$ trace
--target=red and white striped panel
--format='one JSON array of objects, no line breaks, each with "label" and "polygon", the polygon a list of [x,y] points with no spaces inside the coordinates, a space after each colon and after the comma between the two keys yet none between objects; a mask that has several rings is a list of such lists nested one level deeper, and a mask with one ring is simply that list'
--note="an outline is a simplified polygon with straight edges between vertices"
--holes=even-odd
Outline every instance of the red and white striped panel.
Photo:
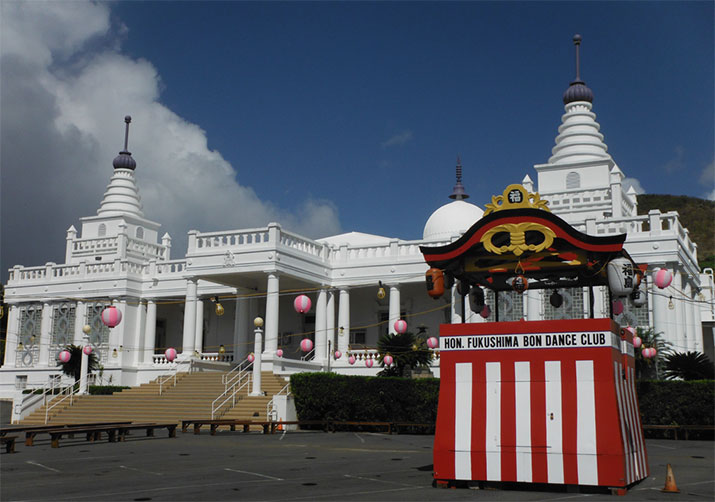
[{"label": "red and white striped panel", "polygon": [[525,354],[521,351],[501,351],[500,357],[458,357],[452,362],[447,354],[442,363],[440,401],[435,444],[435,479],[502,481],[590,485],[625,486],[648,475],[632,379],[624,380],[619,375],[622,365],[618,352],[612,359],[610,348],[593,358],[582,356],[595,354],[592,349],[577,354],[567,350],[568,357],[555,357],[565,351],[539,351],[527,360],[520,360]]}]

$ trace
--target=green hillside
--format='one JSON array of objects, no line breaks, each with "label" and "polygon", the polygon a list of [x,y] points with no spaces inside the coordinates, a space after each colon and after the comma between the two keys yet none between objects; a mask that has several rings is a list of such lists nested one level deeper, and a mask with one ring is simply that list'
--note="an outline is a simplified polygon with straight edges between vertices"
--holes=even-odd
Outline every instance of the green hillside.
[{"label": "green hillside", "polygon": [[639,214],[646,214],[653,209],[658,209],[663,212],[675,211],[679,213],[681,224],[688,229],[692,240],[698,245],[698,260],[701,268],[710,267],[715,267],[715,202],[693,197],[655,194],[642,194],[637,197]]}]

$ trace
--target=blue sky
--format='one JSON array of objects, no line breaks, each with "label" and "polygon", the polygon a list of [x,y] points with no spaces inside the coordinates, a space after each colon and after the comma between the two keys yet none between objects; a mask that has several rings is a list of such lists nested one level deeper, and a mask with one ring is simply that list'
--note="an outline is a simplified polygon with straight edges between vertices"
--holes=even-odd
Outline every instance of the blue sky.
[{"label": "blue sky", "polygon": [[[176,257],[185,251],[185,233],[192,227],[206,232],[276,220],[311,236],[353,230],[408,239],[420,239],[424,222],[452,191],[456,155],[461,155],[469,201],[481,205],[526,174],[536,179],[532,166],[548,160],[563,110],[561,96],[574,76],[573,33],[583,35],[581,76],[595,93],[594,109],[610,152],[626,176],[637,179],[646,192],[712,197],[715,181],[713,162],[713,2],[289,2],[122,2],[111,4],[77,4],[83,11],[52,21],[52,34],[39,36],[52,57],[43,59],[22,40],[51,25],[45,14],[5,8],[3,27],[20,18],[26,29],[3,35],[3,106],[15,100],[13,78],[38,79],[38,97],[47,95],[45,112],[37,105],[35,122],[2,120],[3,172],[14,172],[3,182],[3,227],[17,233],[23,232],[22,218],[6,214],[14,196],[25,201],[36,189],[31,180],[56,168],[57,159],[70,151],[78,172],[67,166],[69,176],[88,178],[78,197],[63,198],[61,189],[52,194],[58,210],[42,223],[57,257],[33,252],[31,239],[10,245],[3,230],[3,269],[18,263],[34,265],[62,256],[65,229],[81,216],[94,214],[111,172],[111,160],[121,146],[124,114],[136,116],[130,138],[147,217],[161,222],[177,241]],[[43,139],[42,115],[58,129],[47,133],[45,149],[57,148],[53,156],[33,152],[32,142],[23,150],[14,139],[21,134]],[[185,188],[176,177],[214,178]],[[147,140],[158,131],[172,132],[171,141]],[[20,176],[28,161],[37,167]],[[183,156],[182,142],[195,149]],[[67,1],[52,9],[68,9]],[[233,182],[233,191],[220,191]]]}]

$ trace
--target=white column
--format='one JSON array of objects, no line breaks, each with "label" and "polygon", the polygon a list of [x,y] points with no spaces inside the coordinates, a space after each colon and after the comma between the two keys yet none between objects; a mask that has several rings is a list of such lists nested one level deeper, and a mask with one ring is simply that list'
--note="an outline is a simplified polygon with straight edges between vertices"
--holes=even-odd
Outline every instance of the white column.
[{"label": "white column", "polygon": [[270,273],[268,276],[267,286],[266,305],[265,334],[265,352],[268,354],[274,354],[277,349],[277,345],[279,326],[279,276],[275,273]]},{"label": "white column", "polygon": [[694,331],[695,331],[692,306],[692,290],[689,282],[687,280],[681,289],[683,298],[682,300],[685,322],[685,327],[687,346],[687,350],[691,351],[695,350],[695,342]]},{"label": "white column", "polygon": [[197,298],[196,305],[196,312],[195,335],[195,342],[194,347],[199,353],[203,352],[203,337],[204,315],[204,300],[200,298]]},{"label": "white column", "polygon": [[683,288],[682,274],[673,269],[673,280],[670,288],[668,288],[669,294],[673,296],[672,300],[675,306],[674,315],[672,310],[669,310],[672,323],[675,328],[675,351],[680,352],[684,352],[688,350],[689,343],[688,338],[688,329],[686,323],[684,303],[681,299],[684,296],[682,292]]},{"label": "white column", "polygon": [[255,330],[254,349],[254,353],[255,359],[253,363],[253,383],[251,395],[256,396],[262,396],[261,383],[262,347],[262,333],[261,329],[258,325]]},{"label": "white column", "polygon": [[319,290],[316,303],[315,332],[315,350],[313,359],[317,362],[323,363],[326,360],[327,348],[327,292],[324,288]]},{"label": "white column", "polygon": [[332,357],[332,353],[337,349],[337,344],[335,338],[335,297],[336,295],[334,290],[328,291],[326,324],[327,324],[326,332],[329,347],[327,354],[328,358]]},{"label": "white column", "polygon": [[525,304],[526,306],[526,320],[531,321],[542,320],[542,290],[534,289],[530,289],[525,292],[526,298]]},{"label": "white column", "polygon": [[346,354],[349,348],[350,320],[350,297],[349,290],[345,288],[341,288],[339,294],[338,333],[338,350]]},{"label": "white column", "polygon": [[235,308],[233,346],[234,360],[235,364],[244,360],[248,353],[248,345],[249,341],[248,336],[248,299],[242,298],[237,298]]},{"label": "white column", "polygon": [[696,288],[694,288],[693,293],[691,307],[693,317],[694,329],[694,340],[695,338],[694,350],[701,352],[704,352],[703,341],[702,322],[701,318],[700,305],[698,297],[698,293]]},{"label": "white column", "polygon": [[7,325],[6,341],[4,363],[4,368],[10,368],[15,367],[17,346],[19,333],[19,309],[17,305],[9,305]]},{"label": "white column", "polygon": [[48,366],[49,362],[49,351],[51,340],[52,316],[52,308],[49,302],[44,302],[43,305],[41,325],[41,333],[39,341],[39,366]]},{"label": "white column", "polygon": [[155,300],[151,299],[147,301],[147,310],[145,322],[145,329],[143,358],[143,362],[150,365],[153,365],[153,356],[155,351],[156,339],[156,324],[157,306]]},{"label": "white column", "polygon": [[132,336],[124,337],[125,350],[129,346],[129,355],[127,358],[132,366],[136,367],[144,362],[144,351],[146,331],[147,303],[140,301],[136,308],[136,315],[134,332],[136,333]]},{"label": "white column", "polygon": [[191,278],[187,280],[187,286],[186,299],[184,307],[183,345],[181,354],[186,358],[190,357],[194,351],[196,312],[197,279]]},{"label": "white column", "polygon": [[[118,351],[118,357],[115,359],[111,357],[107,361],[111,361],[113,366],[122,367],[124,358],[126,351],[119,351],[119,347],[125,345],[124,335],[125,331],[125,328],[132,318],[127,311],[127,304],[126,299],[119,300],[117,299],[113,299],[111,304],[121,312],[122,316],[122,321],[116,326],[109,329],[109,338],[108,342],[110,355],[115,347]],[[126,342],[127,347],[129,347],[133,344]]]},{"label": "white column", "polygon": [[451,323],[454,324],[462,323],[462,296],[458,293],[456,284],[454,284],[451,289]]},{"label": "white column", "polygon": [[652,305],[653,327],[656,333],[663,333],[663,339],[673,343],[674,340],[671,336],[667,325],[668,313],[668,299],[665,291],[660,289],[651,282],[650,289],[649,304]]},{"label": "white column", "polygon": [[390,291],[389,296],[389,310],[388,333],[395,333],[394,325],[396,321],[400,319],[400,291],[398,286],[393,285],[389,287]]},{"label": "white column", "polygon": [[73,338],[72,344],[76,345],[81,346],[84,335],[83,328],[86,323],[87,311],[87,304],[84,302],[79,300],[76,302],[75,313],[75,322]]},{"label": "white column", "polygon": [[89,336],[85,335],[83,339],[81,357],[81,366],[80,377],[79,394],[88,394],[88,381],[87,377],[88,373],[88,361],[89,357],[84,351],[84,346],[89,345]]}]

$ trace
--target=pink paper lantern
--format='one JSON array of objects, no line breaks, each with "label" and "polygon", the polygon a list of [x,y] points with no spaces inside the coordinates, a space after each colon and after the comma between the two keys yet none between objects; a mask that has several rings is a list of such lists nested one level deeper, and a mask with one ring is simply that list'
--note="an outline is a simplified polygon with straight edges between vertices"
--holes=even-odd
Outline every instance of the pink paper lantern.
[{"label": "pink paper lantern", "polygon": [[641,347],[642,345],[642,340],[640,337],[636,336],[633,339],[633,345],[636,349]]},{"label": "pink paper lantern", "polygon": [[372,359],[366,359],[365,362],[365,366],[369,368],[371,368],[373,366],[374,362]]},{"label": "pink paper lantern", "polygon": [[175,348],[170,347],[166,349],[165,354],[166,359],[170,362],[174,361],[175,360],[177,356],[177,352]]},{"label": "pink paper lantern", "polygon": [[650,351],[651,355],[651,358],[656,356],[657,352],[656,348],[652,347],[651,347]]},{"label": "pink paper lantern", "polygon": [[655,270],[652,276],[654,283],[658,288],[663,289],[668,287],[671,283],[673,279],[672,273],[666,269],[660,268]]},{"label": "pink paper lantern", "polygon": [[249,363],[253,363],[255,360],[255,355],[252,353],[247,356],[247,359]]},{"label": "pink paper lantern", "polygon": [[294,307],[297,312],[303,314],[309,311],[311,307],[311,301],[309,297],[305,295],[300,295],[294,299]]},{"label": "pink paper lantern", "polygon": [[92,352],[92,347],[89,345],[85,345],[83,348],[83,352],[84,354],[89,356]]},{"label": "pink paper lantern", "polygon": [[71,358],[71,354],[68,350],[63,350],[59,353],[58,358],[61,363],[68,363]]},{"label": "pink paper lantern", "polygon": [[491,315],[491,310],[489,306],[488,305],[484,305],[484,306],[480,312],[480,316],[486,319],[487,318]]},{"label": "pink paper lantern", "polygon": [[300,346],[301,350],[304,352],[310,352],[313,348],[313,343],[310,339],[306,338],[301,341]]},{"label": "pink paper lantern", "polygon": [[348,361],[350,365],[354,365],[356,361],[356,359],[354,355],[350,355],[348,359]]},{"label": "pink paper lantern", "polygon": [[429,348],[433,349],[437,348],[439,344],[439,340],[435,337],[429,337],[427,340],[427,344]]},{"label": "pink paper lantern", "polygon": [[386,366],[391,366],[394,361],[393,357],[390,355],[388,354],[384,356],[383,361]]},{"label": "pink paper lantern", "polygon": [[335,350],[334,356],[336,360],[340,359],[342,355],[342,352],[338,350],[336,352]]},{"label": "pink paper lantern", "polygon": [[624,309],[623,302],[620,300],[616,300],[612,302],[612,311],[614,315],[618,315],[622,313]]},{"label": "pink paper lantern", "polygon": [[283,357],[283,350],[281,349],[277,349],[275,355],[276,353],[276,356],[280,358],[281,357]]},{"label": "pink paper lantern", "polygon": [[394,327],[395,331],[400,334],[405,333],[407,329],[407,325],[406,321],[400,319],[395,322]]},{"label": "pink paper lantern", "polygon": [[632,336],[636,336],[636,332],[635,328],[631,327],[632,326],[627,326],[627,327],[623,329],[627,330]]},{"label": "pink paper lantern", "polygon": [[114,306],[108,306],[102,311],[101,315],[101,319],[104,324],[109,327],[112,328],[116,326],[120,323],[122,319],[122,315],[121,311]]}]

